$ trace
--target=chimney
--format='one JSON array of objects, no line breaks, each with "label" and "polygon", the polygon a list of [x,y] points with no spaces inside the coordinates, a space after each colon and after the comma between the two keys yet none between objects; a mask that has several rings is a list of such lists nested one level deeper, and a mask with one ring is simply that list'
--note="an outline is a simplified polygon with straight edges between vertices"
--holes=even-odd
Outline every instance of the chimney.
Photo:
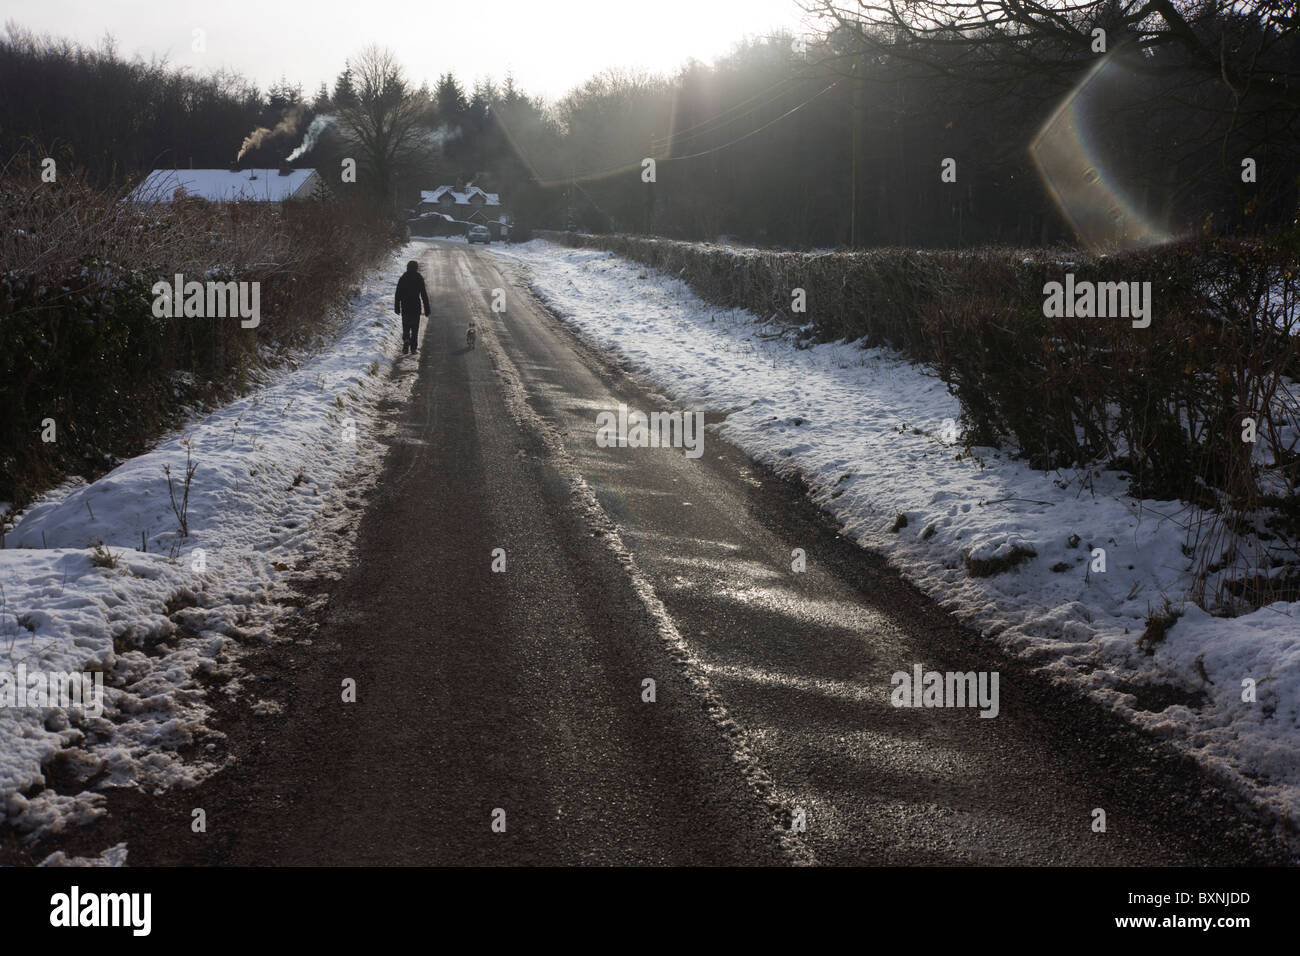
[{"label": "chimney", "polygon": [[293,168],[285,162],[279,165],[279,175],[284,176],[288,176],[293,172]]}]

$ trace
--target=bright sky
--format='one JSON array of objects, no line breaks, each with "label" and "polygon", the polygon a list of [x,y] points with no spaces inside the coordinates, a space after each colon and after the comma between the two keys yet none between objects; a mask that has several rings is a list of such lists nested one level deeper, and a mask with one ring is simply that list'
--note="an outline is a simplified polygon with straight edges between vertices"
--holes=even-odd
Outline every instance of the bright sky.
[{"label": "bright sky", "polygon": [[[794,0],[489,0],[455,3],[404,0],[201,0],[6,0],[4,17],[27,28],[96,45],[106,32],[112,33],[122,55],[166,56],[171,64],[207,71],[230,67],[266,87],[283,75],[312,94],[323,79],[331,85],[345,59],[372,41],[394,50],[417,85],[450,69],[468,89],[478,77],[502,78],[510,70],[523,90],[553,99],[608,66],[671,72],[691,56],[708,63],[746,35],[763,36],[782,28],[799,33],[804,15]],[[204,52],[194,50],[196,30],[203,30]]]}]

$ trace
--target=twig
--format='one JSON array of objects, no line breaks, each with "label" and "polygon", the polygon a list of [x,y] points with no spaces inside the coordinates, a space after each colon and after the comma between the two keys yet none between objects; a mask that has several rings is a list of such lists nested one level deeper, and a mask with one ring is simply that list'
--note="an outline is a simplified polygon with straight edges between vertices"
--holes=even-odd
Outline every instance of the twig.
[{"label": "twig", "polygon": [[[2,583],[0,583],[0,622],[4,622],[6,618],[7,606],[7,597]],[[8,653],[12,658],[13,648],[16,641],[17,631],[16,627],[11,630],[6,624],[5,629],[8,639]]]},{"label": "twig", "polygon": [[186,471],[181,502],[178,504],[175,494],[173,481],[169,465],[164,465],[164,472],[167,478],[170,502],[174,513],[178,521],[182,537],[188,537],[188,500],[193,477],[197,469],[197,464],[192,462],[192,452],[190,444],[186,441],[187,459]]}]

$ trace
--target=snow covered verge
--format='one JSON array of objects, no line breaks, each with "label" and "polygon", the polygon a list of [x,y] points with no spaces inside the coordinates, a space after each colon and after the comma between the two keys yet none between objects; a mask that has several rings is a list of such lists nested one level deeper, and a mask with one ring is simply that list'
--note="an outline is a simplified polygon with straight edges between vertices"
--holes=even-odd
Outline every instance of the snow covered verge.
[{"label": "snow covered verge", "polygon": [[[213,770],[216,732],[206,726],[205,684],[217,684],[232,698],[246,694],[237,662],[242,644],[271,641],[275,622],[290,610],[280,600],[300,567],[326,574],[346,563],[347,536],[321,534],[346,476],[373,472],[382,455],[377,414],[380,400],[408,387],[412,377],[388,381],[386,361],[397,354],[401,334],[391,310],[392,281],[411,251],[408,247],[367,277],[340,322],[331,346],[278,371],[258,390],[203,417],[91,484],[74,483],[48,496],[21,515],[0,553],[0,822],[30,841],[104,814],[103,788],[133,786],[148,790],[191,786]],[[103,674],[102,707],[54,708],[29,694],[55,674]],[[196,466],[185,505],[187,460]],[[104,860],[124,861],[126,848],[117,847]],[[188,534],[182,534],[177,510],[185,517]]]},{"label": "snow covered verge", "polygon": [[[586,339],[623,359],[683,405],[727,412],[716,433],[781,474],[800,473],[817,503],[835,516],[853,541],[884,554],[911,581],[982,634],[1196,757],[1285,820],[1300,815],[1300,603],[1280,602],[1234,619],[1214,618],[1183,599],[1193,581],[1183,527],[1193,517],[1184,503],[1133,499],[1117,473],[1037,472],[993,449],[957,447],[958,402],[931,371],[893,351],[840,342],[798,349],[786,334],[743,310],[724,310],[702,301],[682,282],[607,252],[536,241],[490,251],[525,266],[534,292]],[[1149,615],[1166,611],[1166,600],[1181,615],[1149,652],[1138,643]]]}]

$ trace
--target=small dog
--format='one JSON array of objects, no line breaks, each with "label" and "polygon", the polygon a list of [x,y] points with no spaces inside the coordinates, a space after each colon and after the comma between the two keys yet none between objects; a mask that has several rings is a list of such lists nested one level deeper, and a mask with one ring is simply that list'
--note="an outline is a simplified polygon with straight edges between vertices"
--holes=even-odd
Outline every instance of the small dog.
[{"label": "small dog", "polygon": [[467,348],[473,350],[476,346],[476,326],[470,325],[467,330],[466,337],[466,342]]}]

